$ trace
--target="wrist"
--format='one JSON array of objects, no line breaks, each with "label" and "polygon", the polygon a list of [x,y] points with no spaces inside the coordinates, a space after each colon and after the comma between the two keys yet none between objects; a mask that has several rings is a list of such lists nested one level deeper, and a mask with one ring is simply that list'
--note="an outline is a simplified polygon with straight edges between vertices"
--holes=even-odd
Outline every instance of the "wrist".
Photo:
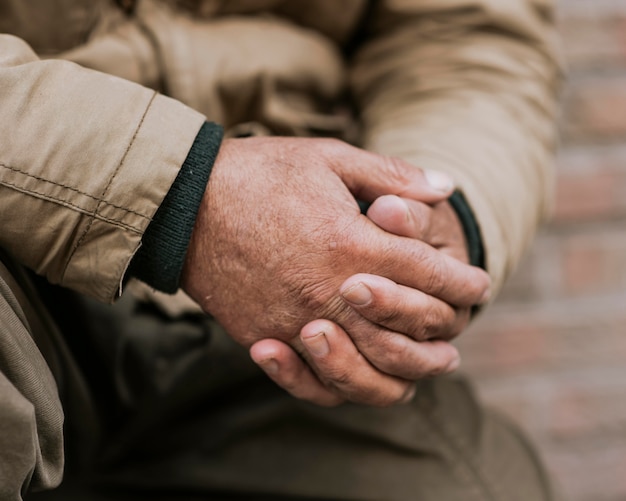
[{"label": "wrist", "polygon": [[219,125],[206,122],[200,130],[178,175],[142,237],[142,243],[131,263],[128,274],[163,292],[172,293],[178,289],[185,257],[200,204],[216,157],[222,140],[223,130]]}]

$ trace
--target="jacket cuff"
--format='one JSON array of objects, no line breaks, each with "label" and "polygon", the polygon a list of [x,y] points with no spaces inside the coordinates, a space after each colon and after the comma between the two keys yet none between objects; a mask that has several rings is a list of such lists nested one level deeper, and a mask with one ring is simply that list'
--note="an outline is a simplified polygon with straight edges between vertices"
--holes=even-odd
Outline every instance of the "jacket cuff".
[{"label": "jacket cuff", "polygon": [[200,204],[223,137],[223,127],[206,121],[201,128],[176,178],[145,232],[140,247],[133,258],[128,270],[127,277],[134,277],[163,292],[174,293],[178,288],[186,254]]},{"label": "jacket cuff", "polygon": [[464,195],[457,190],[449,197],[448,201],[457,214],[461,223],[465,234],[468,249],[469,261],[471,265],[479,267],[486,270],[485,256],[481,232],[473,212]]}]

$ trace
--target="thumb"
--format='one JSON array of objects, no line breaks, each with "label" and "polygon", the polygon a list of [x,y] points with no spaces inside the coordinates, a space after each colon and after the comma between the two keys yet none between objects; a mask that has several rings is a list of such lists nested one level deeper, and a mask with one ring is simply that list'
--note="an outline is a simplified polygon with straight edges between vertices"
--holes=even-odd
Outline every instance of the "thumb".
[{"label": "thumb", "polygon": [[397,157],[388,157],[369,152],[353,147],[348,147],[332,159],[331,166],[357,199],[370,202],[382,195],[396,195],[429,204],[433,204],[447,199],[452,193],[455,187],[454,181],[448,174],[438,171],[418,168]]}]

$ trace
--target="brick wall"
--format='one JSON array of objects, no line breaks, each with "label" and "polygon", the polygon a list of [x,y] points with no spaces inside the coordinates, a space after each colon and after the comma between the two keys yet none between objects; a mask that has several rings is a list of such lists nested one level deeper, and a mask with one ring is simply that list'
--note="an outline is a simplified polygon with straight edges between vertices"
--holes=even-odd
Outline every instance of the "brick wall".
[{"label": "brick wall", "polygon": [[562,146],[558,160],[557,201],[553,220],[541,232],[533,248],[493,307],[474,324],[458,343],[462,351],[465,371],[472,375],[484,400],[514,418],[532,435],[569,501],[626,501],[626,0],[560,0],[558,16],[569,77],[563,97]]}]

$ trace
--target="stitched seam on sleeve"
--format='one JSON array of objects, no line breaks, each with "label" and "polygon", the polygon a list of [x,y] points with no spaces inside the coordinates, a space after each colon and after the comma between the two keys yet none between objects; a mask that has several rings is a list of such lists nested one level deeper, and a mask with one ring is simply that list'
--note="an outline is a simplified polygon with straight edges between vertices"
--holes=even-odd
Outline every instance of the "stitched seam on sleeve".
[{"label": "stitched seam on sleeve", "polygon": [[64,268],[62,276],[65,276],[68,267],[75,253],[82,243],[92,226],[94,221],[98,215],[98,213],[102,204],[102,200],[107,195],[111,185],[124,163],[129,151],[132,147],[139,132],[157,94],[158,93],[154,92],[136,128],[132,138],[125,151],[117,167],[110,178],[100,197],[101,200],[91,214],[91,218],[86,228],[72,249]]},{"label": "stitched seam on sleeve", "polygon": [[89,211],[68,201],[45,194],[31,189],[27,189],[15,184],[5,181],[0,181],[0,185],[6,186],[29,195],[48,201],[72,208],[81,213],[89,215],[97,219],[105,222],[128,230],[141,235],[141,229],[131,225],[97,214],[95,216]]},{"label": "stitched seam on sleeve", "polygon": [[[70,186],[30,174],[18,168],[6,164],[0,163],[0,167],[4,168],[11,171],[19,173],[27,177],[56,186],[58,186],[86,197],[100,202],[104,205],[112,207],[148,220],[152,219],[145,215],[135,211],[98,198],[94,196]],[[43,196],[45,194],[32,190],[24,189],[25,192],[32,192]],[[18,185],[0,181],[1,183],[18,188]],[[58,200],[69,205],[74,206],[66,201],[59,198]],[[56,200],[56,198],[46,194],[51,200]],[[88,212],[83,209],[83,212]]]}]

